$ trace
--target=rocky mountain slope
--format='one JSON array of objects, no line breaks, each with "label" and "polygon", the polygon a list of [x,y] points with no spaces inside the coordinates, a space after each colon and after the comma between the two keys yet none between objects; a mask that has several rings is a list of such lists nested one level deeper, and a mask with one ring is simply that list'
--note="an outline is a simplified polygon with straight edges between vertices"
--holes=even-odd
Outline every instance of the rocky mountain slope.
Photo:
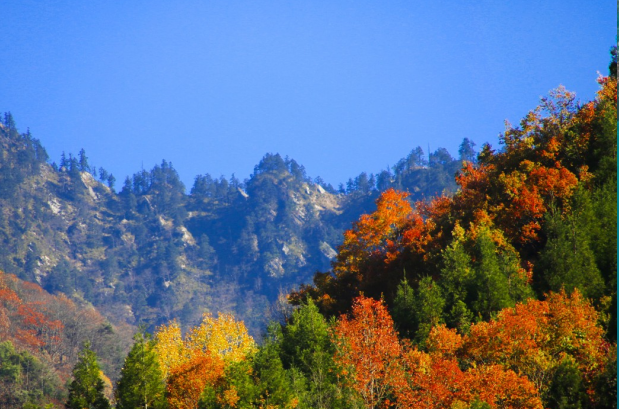
[{"label": "rocky mountain slope", "polygon": [[327,270],[344,231],[361,214],[371,211],[379,191],[394,186],[409,190],[415,200],[436,193],[453,191],[453,175],[461,164],[441,148],[425,160],[419,147],[394,167],[375,176],[363,173],[338,191],[318,179],[312,180],[306,175],[304,168],[294,161],[276,154],[267,154],[247,181],[199,175],[189,195],[170,162],[164,161],[150,171],[142,170],[126,180],[118,193],[113,190],[114,178],[102,169],[91,169],[83,150],[78,157],[63,156],[59,164],[49,162],[45,149],[30,133],[19,133],[9,113],[0,126],[0,269],[41,285],[51,293],[64,293],[75,299],[92,303],[112,320],[154,326],[177,317],[185,326],[195,323],[205,311],[227,311],[236,313],[257,333],[272,315],[273,307],[279,296],[302,283],[310,282],[314,272]]}]

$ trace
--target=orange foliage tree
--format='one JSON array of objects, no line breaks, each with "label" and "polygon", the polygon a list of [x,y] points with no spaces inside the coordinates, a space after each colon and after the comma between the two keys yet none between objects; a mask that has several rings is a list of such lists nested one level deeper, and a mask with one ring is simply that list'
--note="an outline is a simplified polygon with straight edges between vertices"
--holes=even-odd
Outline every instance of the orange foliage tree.
[{"label": "orange foliage tree", "polygon": [[350,318],[346,316],[341,317],[335,329],[334,336],[334,341],[336,348],[335,360],[341,368],[342,374],[351,380],[351,386],[361,398],[366,408],[372,408],[388,406],[388,398],[392,385],[401,375],[398,361],[401,354],[401,347],[393,326],[393,322],[383,302],[364,297],[360,297],[355,300]]},{"label": "orange foliage tree", "polygon": [[167,381],[167,386],[168,402],[170,409],[193,409],[197,408],[201,394],[207,385],[213,385],[223,375],[224,367],[223,360],[207,351],[197,350],[188,360],[181,364],[172,368]]},{"label": "orange foliage tree", "polygon": [[395,385],[394,390],[399,407],[406,408],[415,407],[433,409],[453,407],[466,407],[476,400],[485,402],[493,408],[519,408],[542,409],[541,397],[534,384],[525,377],[499,365],[487,365],[483,364],[464,370],[456,355],[463,342],[462,337],[454,331],[443,326],[437,326],[432,331],[428,340],[428,353],[420,351],[415,348],[408,348],[403,355],[402,361],[404,377]]},{"label": "orange foliage tree", "polygon": [[183,339],[179,322],[173,321],[167,325],[160,326],[155,333],[155,349],[158,356],[163,375],[166,380],[168,395],[168,402],[171,408],[185,409],[197,407],[200,395],[207,385],[214,386],[224,374],[224,369],[233,363],[242,361],[256,350],[256,345],[242,321],[236,321],[232,315],[223,313],[216,319],[210,314],[204,314],[201,324],[190,329]]},{"label": "orange foliage tree", "polygon": [[522,375],[526,375],[543,394],[547,391],[553,372],[567,355],[573,358],[584,377],[586,383],[592,392],[594,377],[603,370],[608,357],[610,346],[604,338],[604,330],[598,324],[598,314],[593,307],[576,289],[570,297],[564,292],[550,294],[545,301],[532,300],[501,311],[495,320],[479,323],[472,326],[469,333],[464,339],[460,353],[463,360],[471,365],[488,364],[499,364]]},{"label": "orange foliage tree", "polygon": [[378,296],[385,283],[384,276],[385,268],[402,250],[401,232],[411,216],[412,208],[407,199],[408,193],[388,189],[380,195],[376,202],[376,211],[368,215],[362,215],[360,219],[353,224],[353,228],[344,232],[344,241],[338,249],[338,254],[333,264],[332,273],[318,273],[315,278],[315,286],[302,286],[298,292],[292,292],[289,298],[293,303],[300,303],[307,297],[311,297],[322,310],[332,313],[349,310],[353,299],[362,292]]}]

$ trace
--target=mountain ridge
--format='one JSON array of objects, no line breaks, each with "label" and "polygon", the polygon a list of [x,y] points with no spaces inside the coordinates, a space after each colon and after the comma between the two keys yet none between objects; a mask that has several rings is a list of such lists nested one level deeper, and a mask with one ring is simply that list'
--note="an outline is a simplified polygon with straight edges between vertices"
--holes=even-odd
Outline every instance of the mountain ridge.
[{"label": "mountain ridge", "polygon": [[[41,143],[28,132],[20,134],[11,115],[7,112],[0,128],[0,142],[3,151],[0,207],[2,215],[0,230],[3,249],[0,255],[0,268],[23,279],[36,282],[52,293],[61,293],[96,306],[114,322],[145,323],[151,328],[171,319],[180,319],[185,326],[195,323],[205,311],[231,311],[246,321],[257,336],[270,316],[271,306],[281,294],[311,280],[314,272],[328,270],[345,229],[360,215],[370,211],[379,192],[395,185],[410,191],[415,200],[429,195],[431,191],[451,192],[454,186],[440,181],[450,180],[461,164],[442,148],[425,159],[421,148],[417,148],[390,170],[374,175],[361,174],[337,191],[320,178],[312,179],[306,175],[304,167],[292,159],[266,153],[248,180],[213,178],[209,175],[198,175],[189,194],[171,163],[164,160],[150,171],[142,170],[127,178],[117,193],[114,189],[115,178],[104,169],[91,168],[83,149],[77,157],[62,155],[59,165],[50,161]],[[464,148],[472,150],[472,143],[465,139]]]}]

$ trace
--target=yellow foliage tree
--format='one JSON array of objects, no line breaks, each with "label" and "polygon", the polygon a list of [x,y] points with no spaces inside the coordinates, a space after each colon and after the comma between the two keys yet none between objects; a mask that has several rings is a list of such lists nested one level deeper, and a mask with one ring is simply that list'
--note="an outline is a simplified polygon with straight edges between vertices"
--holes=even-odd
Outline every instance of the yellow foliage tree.
[{"label": "yellow foliage tree", "polygon": [[158,327],[155,336],[156,343],[155,347],[163,374],[166,379],[174,369],[192,360],[198,355],[207,352],[223,360],[226,365],[232,362],[239,362],[257,349],[254,339],[249,335],[243,322],[235,320],[231,314],[220,313],[218,318],[214,318],[212,314],[206,313],[203,317],[201,324],[190,329],[183,339],[179,323],[175,320],[169,324]]},{"label": "yellow foliage tree", "polygon": [[157,354],[164,379],[167,379],[172,368],[176,367],[190,360],[191,356],[186,349],[183,340],[180,325],[175,319],[168,325],[163,325],[157,328],[155,335],[155,350]]},{"label": "yellow foliage tree", "polygon": [[205,313],[200,325],[190,330],[185,339],[185,346],[192,350],[208,351],[213,354],[223,359],[226,364],[233,362],[239,362],[246,356],[256,350],[256,345],[253,339],[248,333],[243,321],[236,321],[231,314],[220,313],[218,318],[214,318],[210,313]]}]

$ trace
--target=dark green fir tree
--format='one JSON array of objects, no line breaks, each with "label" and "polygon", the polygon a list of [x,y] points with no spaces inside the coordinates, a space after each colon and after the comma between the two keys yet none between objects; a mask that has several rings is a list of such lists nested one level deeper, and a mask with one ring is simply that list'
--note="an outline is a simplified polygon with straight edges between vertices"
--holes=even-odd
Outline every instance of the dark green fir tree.
[{"label": "dark green fir tree", "polygon": [[136,334],[134,338],[135,342],[125,361],[117,387],[115,394],[117,403],[116,409],[128,409],[145,408],[159,409],[168,407],[165,397],[165,385],[159,363],[149,335],[141,332]]},{"label": "dark green fir tree", "polygon": [[101,377],[101,373],[95,352],[90,347],[90,343],[87,342],[84,347],[73,370],[73,380],[69,387],[69,395],[66,407],[70,409],[109,409],[111,406],[104,394],[104,383]]}]

